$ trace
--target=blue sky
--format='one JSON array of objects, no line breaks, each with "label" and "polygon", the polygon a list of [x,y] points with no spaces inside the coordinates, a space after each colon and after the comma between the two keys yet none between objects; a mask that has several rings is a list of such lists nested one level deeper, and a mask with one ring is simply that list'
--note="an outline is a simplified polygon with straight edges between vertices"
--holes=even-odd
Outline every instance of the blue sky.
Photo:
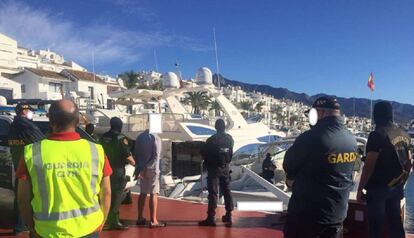
[{"label": "blue sky", "polygon": [[[414,50],[414,1],[406,0],[397,1],[385,0],[316,0],[312,1],[280,0],[216,0],[212,1],[182,0],[128,0],[48,1],[44,0],[16,1],[0,0],[0,31],[16,39],[21,46],[38,49],[49,48],[83,65],[92,71],[92,55],[95,55],[95,71],[115,75],[126,70],[149,70],[155,68],[154,49],[157,54],[159,72],[175,71],[174,62],[179,61],[184,77],[194,77],[196,70],[203,65],[216,71],[212,28],[216,28],[220,69],[223,75],[231,79],[251,83],[267,84],[309,94],[326,93],[346,97],[380,98],[413,104]],[[366,85],[370,71],[374,73],[376,90],[372,96]]]}]

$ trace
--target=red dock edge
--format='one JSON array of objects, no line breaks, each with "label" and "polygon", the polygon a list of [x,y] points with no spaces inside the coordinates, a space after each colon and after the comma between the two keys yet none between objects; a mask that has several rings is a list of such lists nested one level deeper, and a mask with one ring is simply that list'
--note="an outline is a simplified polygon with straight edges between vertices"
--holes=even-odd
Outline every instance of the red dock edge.
[{"label": "red dock edge", "polygon": [[[131,227],[127,230],[123,231],[114,231],[104,230],[99,237],[106,238],[131,237],[158,238],[172,238],[176,237],[183,238],[225,238],[229,237],[242,238],[257,238],[262,237],[283,238],[283,232],[284,216],[281,214],[275,214],[259,212],[240,212],[236,210],[233,213],[233,226],[229,228],[219,221],[224,212],[224,208],[220,206],[217,209],[217,227],[199,227],[197,222],[205,218],[207,209],[206,204],[163,198],[159,197],[158,216],[159,220],[167,223],[167,227],[150,229],[148,226],[136,226],[135,224],[137,217],[137,195],[133,195],[133,204],[121,206],[120,216],[123,221]],[[348,213],[348,218],[345,222],[345,232],[344,237],[353,238],[360,238],[367,237],[366,211],[363,205],[351,200]],[[1,205],[0,210],[2,214],[0,220],[0,237],[28,237],[28,232],[17,236],[12,235],[11,223],[13,215],[10,202],[7,206]],[[148,200],[145,210],[145,216],[149,221],[148,206]],[[359,219],[363,217],[363,221],[355,221]],[[406,237],[414,238],[411,234]]]}]

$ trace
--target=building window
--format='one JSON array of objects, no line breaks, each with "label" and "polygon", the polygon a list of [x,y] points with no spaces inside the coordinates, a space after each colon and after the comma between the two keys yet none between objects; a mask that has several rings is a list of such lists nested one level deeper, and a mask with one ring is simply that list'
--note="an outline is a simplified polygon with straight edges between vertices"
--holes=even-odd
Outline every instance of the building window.
[{"label": "building window", "polygon": [[90,99],[94,99],[94,88],[90,86],[88,87],[88,91],[90,94]]},{"label": "building window", "polygon": [[49,92],[61,93],[62,91],[62,87],[63,87],[61,83],[59,83],[49,82]]},{"label": "building window", "polygon": [[21,93],[25,93],[26,92],[26,88],[24,84],[22,84],[21,87]]}]

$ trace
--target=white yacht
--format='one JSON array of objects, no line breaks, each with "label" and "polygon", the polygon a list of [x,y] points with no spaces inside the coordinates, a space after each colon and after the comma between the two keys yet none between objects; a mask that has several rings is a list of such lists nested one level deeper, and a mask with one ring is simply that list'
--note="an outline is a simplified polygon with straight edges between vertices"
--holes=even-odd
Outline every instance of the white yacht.
[{"label": "white yacht", "polygon": [[[198,153],[197,142],[204,141],[215,133],[214,123],[217,118],[213,117],[209,118],[195,117],[188,112],[179,99],[191,92],[205,92],[221,105],[224,116],[220,117],[226,121],[227,131],[234,139],[234,158],[232,164],[232,179],[236,181],[244,176],[242,165],[254,163],[259,165],[263,159],[260,155],[260,147],[270,142],[274,142],[284,137],[286,133],[273,130],[261,122],[248,123],[234,105],[214,86],[211,71],[207,68],[203,67],[198,70],[194,83],[189,86],[184,87],[175,73],[169,72],[163,75],[163,81],[164,91],[141,89],[128,89],[114,92],[109,96],[116,98],[116,102],[123,105],[152,104],[156,107],[151,111],[141,111],[135,114],[130,114],[117,110],[89,109],[86,113],[89,120],[97,124],[98,133],[109,129],[109,121],[112,116],[119,116],[124,122],[123,133],[133,140],[138,134],[148,128],[149,118],[150,113],[161,113],[162,119],[162,133],[158,135],[163,139],[163,145],[161,169],[163,173],[162,179],[164,190],[164,194],[173,197],[184,197],[189,194],[195,194],[200,193],[201,172],[200,167],[202,161]],[[161,104],[165,104],[166,110],[162,110]],[[261,170],[254,169],[259,174]],[[248,184],[245,180],[242,184]]]}]

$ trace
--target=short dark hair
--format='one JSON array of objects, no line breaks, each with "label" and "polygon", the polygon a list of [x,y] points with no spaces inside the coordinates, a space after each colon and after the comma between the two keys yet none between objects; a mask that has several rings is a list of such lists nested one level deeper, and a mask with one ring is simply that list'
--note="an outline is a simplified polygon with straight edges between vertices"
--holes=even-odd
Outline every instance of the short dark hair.
[{"label": "short dark hair", "polygon": [[56,101],[51,104],[51,105],[49,109],[49,115],[48,113],[50,125],[51,124],[56,128],[57,132],[66,130],[71,127],[75,127],[78,125],[79,121],[79,111],[77,106],[74,102],[74,109],[73,111],[69,111],[65,110],[61,104],[61,101]]},{"label": "short dark hair", "polygon": [[94,124],[90,123],[89,123],[85,126],[85,130],[88,134],[92,134],[94,132],[94,128],[95,128]]}]

